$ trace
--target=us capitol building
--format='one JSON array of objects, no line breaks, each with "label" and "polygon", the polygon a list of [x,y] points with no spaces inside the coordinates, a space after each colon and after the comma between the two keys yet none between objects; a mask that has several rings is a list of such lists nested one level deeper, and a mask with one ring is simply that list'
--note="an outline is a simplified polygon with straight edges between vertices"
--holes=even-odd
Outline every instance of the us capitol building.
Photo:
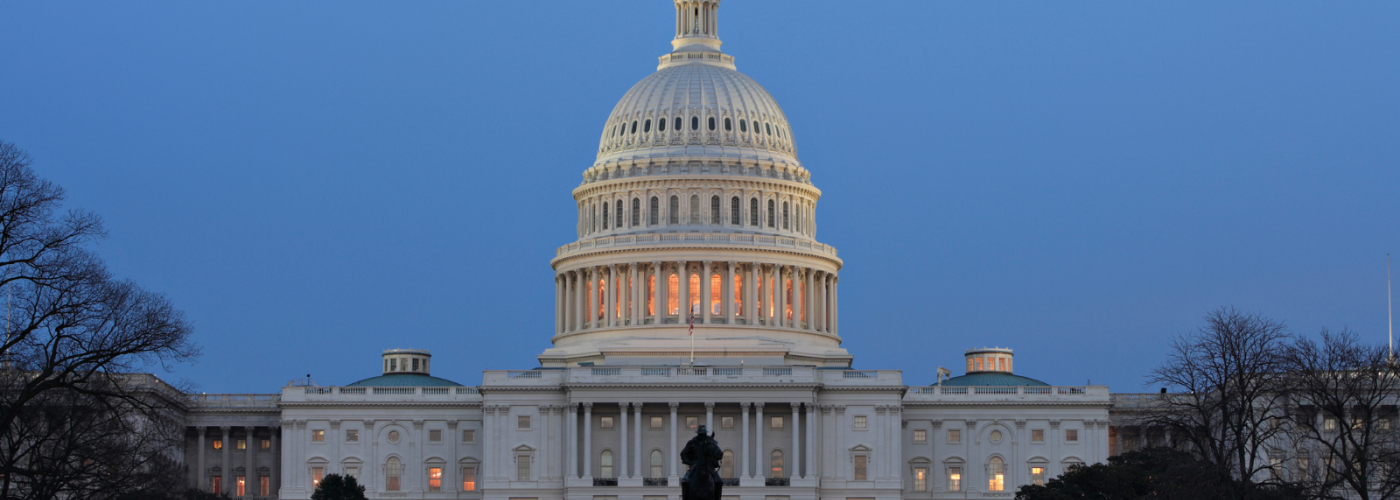
[{"label": "us capitol building", "polygon": [[737,69],[717,35],[718,1],[676,1],[674,50],[660,57],[657,70],[627,91],[603,124],[597,156],[572,194],[577,206],[577,240],[555,251],[554,335],[533,369],[485,372],[480,386],[471,386],[431,376],[432,356],[428,350],[390,349],[374,362],[382,374],[342,386],[290,384],[277,394],[195,394],[186,412],[185,460],[190,486],[250,498],[307,499],[325,474],[353,474],[372,498],[520,500],[679,500],[679,450],[701,424],[713,431],[724,452],[725,499],[748,500],[1011,498],[1020,485],[1044,482],[1076,464],[1095,463],[1146,441],[1142,431],[1110,424],[1111,417],[1144,395],[1111,395],[1104,386],[1054,386],[1013,373],[1013,352],[1000,347],[967,350],[965,375],[908,386],[898,370],[853,370],[851,353],[842,348],[839,314],[841,261],[835,248],[817,241],[819,189],[800,160],[788,120],[769,92]]}]

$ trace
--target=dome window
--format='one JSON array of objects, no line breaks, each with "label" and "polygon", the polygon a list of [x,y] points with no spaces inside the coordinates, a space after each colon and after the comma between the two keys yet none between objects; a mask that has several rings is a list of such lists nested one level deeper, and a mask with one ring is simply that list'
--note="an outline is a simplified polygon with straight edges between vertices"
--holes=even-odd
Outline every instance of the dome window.
[{"label": "dome window", "polygon": [[674,120],[674,125],[673,129],[678,132],[682,130],[682,118],[677,116]]},{"label": "dome window", "polygon": [[709,117],[708,120],[708,130],[713,131],[716,129],[716,119],[713,117]]},{"label": "dome window", "polygon": [[602,206],[602,229],[606,230],[609,226],[609,204],[605,202]]},{"label": "dome window", "polygon": [[667,120],[663,118],[663,119],[658,120],[658,131],[661,132],[665,132],[666,128]]},{"label": "dome window", "polygon": [[618,199],[615,203],[614,229],[619,229],[623,227],[624,221],[624,202]]},{"label": "dome window", "polygon": [[765,122],[764,127],[767,133],[767,135],[773,135],[772,132],[770,124],[766,123]]},{"label": "dome window", "polygon": [[632,198],[632,204],[631,217],[630,221],[632,227],[640,226],[640,198]]},{"label": "dome window", "polygon": [[767,227],[771,228],[775,228],[775,204],[774,200],[768,200],[767,205]]},{"label": "dome window", "polygon": [[659,198],[654,196],[650,198],[649,215],[649,226],[655,226],[659,225]]},{"label": "dome window", "polygon": [[634,120],[631,125],[631,133],[634,134],[638,131],[637,130],[638,122]]},{"label": "dome window", "polygon": [[732,123],[730,118],[725,118],[724,121],[724,128],[726,132],[732,131]]},{"label": "dome window", "polygon": [[645,133],[649,133],[651,128],[651,121],[652,120],[648,119],[644,122],[643,128],[643,132]]},{"label": "dome window", "polygon": [[672,195],[669,201],[668,224],[679,224],[679,197]]},{"label": "dome window", "polygon": [[738,196],[731,198],[731,205],[730,210],[731,214],[731,225],[736,226],[741,226],[740,200]]},{"label": "dome window", "polygon": [[698,195],[692,195],[690,199],[689,208],[689,224],[700,224],[702,221],[701,214],[700,201]]},{"label": "dome window", "polygon": [[715,225],[720,225],[721,221],[720,196],[712,196],[710,206],[711,211],[710,224]]},{"label": "dome window", "polygon": [[760,226],[759,221],[760,213],[759,206],[759,202],[757,198],[752,198],[751,200],[749,213],[750,217],[750,226],[756,227]]},{"label": "dome window", "polygon": [[697,117],[692,117],[691,124],[691,129],[694,130],[698,130],[699,128],[699,118]]},{"label": "dome window", "polygon": [[740,132],[747,133],[747,127],[746,120],[740,118],[739,123]]}]

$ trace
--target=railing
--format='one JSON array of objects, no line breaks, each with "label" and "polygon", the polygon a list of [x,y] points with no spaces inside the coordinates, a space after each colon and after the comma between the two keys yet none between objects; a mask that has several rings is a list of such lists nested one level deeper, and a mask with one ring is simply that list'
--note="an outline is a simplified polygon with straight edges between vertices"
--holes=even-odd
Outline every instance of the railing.
[{"label": "railing", "polygon": [[456,387],[456,394],[462,395],[463,394],[479,394],[479,390],[474,387]]},{"label": "railing", "polygon": [[763,375],[768,376],[778,376],[791,375],[793,370],[789,367],[780,367],[778,368],[763,368]]},{"label": "railing", "polygon": [[415,387],[372,387],[372,393],[377,395],[381,394],[402,395],[410,395],[415,394]]},{"label": "railing", "polygon": [[1039,395],[1047,395],[1051,394],[1051,387],[1024,387],[1024,394]]},{"label": "railing", "polygon": [[670,377],[670,370],[667,368],[642,368],[641,372],[643,376],[655,376]]},{"label": "railing", "polygon": [[713,371],[715,376],[738,376],[743,374],[743,368],[714,368]]},{"label": "railing", "polygon": [[1059,387],[1059,394],[1064,395],[1080,395],[1085,394],[1085,389],[1081,387]]},{"label": "railing", "polygon": [[849,379],[852,378],[878,378],[878,373],[871,371],[856,371],[853,370],[849,371],[843,371],[843,378]]},{"label": "railing", "polygon": [[[1079,386],[942,386],[909,387],[909,394],[922,395],[1007,395],[1013,396],[1020,395],[1061,397],[1094,396],[1108,396],[1106,388],[1095,386],[1087,387]],[[1120,394],[1111,396],[1117,404],[1120,399]]]},{"label": "railing", "polygon": [[596,367],[592,369],[592,375],[597,376],[615,376],[621,374],[621,368],[606,368]]},{"label": "railing", "polygon": [[340,394],[346,394],[363,395],[367,393],[366,387],[344,387],[340,388]]},{"label": "railing", "polygon": [[188,401],[195,406],[206,408],[275,408],[281,396],[273,394],[188,394]]},{"label": "railing", "polygon": [[722,478],[723,485],[726,486],[736,486],[736,487],[740,485],[740,478]]},{"label": "railing", "polygon": [[668,478],[643,478],[643,486],[668,486]]},{"label": "railing", "polygon": [[765,486],[789,486],[790,483],[788,478],[765,478]]},{"label": "railing", "polygon": [[678,368],[677,372],[679,376],[704,376],[708,375],[708,370],[705,368]]},{"label": "railing", "polygon": [[618,486],[618,479],[614,478],[593,478],[593,486]]},{"label": "railing", "polygon": [[332,394],[334,389],[330,387],[304,387],[305,394]]},{"label": "railing", "polygon": [[1018,387],[998,387],[994,386],[992,387],[974,387],[973,389],[976,394],[994,394],[1011,395],[1018,394]]},{"label": "railing", "polygon": [[532,370],[528,371],[508,371],[508,378],[515,379],[519,378],[534,379],[541,378],[542,375],[540,371],[536,370]]},{"label": "railing", "polygon": [[716,233],[686,234],[670,233],[652,234],[604,236],[575,242],[559,247],[556,251],[556,256],[562,256],[577,251],[622,246],[630,246],[663,243],[697,242],[715,244],[731,244],[784,247],[807,250],[832,256],[837,256],[837,250],[829,245],[813,242],[809,239],[766,235]]},{"label": "railing", "polygon": [[447,395],[452,393],[450,387],[424,387],[421,392],[426,395]]}]

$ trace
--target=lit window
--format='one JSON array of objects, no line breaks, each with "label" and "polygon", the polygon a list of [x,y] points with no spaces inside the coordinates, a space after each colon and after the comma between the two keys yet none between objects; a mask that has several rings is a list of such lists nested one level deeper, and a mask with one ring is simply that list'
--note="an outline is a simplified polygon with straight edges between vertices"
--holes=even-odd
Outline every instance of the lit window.
[{"label": "lit window", "polygon": [[1328,417],[1324,419],[1324,430],[1329,430],[1329,431],[1337,429],[1337,419]]},{"label": "lit window", "polygon": [[915,430],[913,434],[913,438],[914,442],[922,443],[927,441],[927,435],[925,430]]},{"label": "lit window", "polygon": [[1066,429],[1066,441],[1071,443],[1078,442],[1078,429]]},{"label": "lit window", "polygon": [[221,472],[216,469],[212,472],[211,481],[211,492],[222,493],[222,481]]},{"label": "lit window", "polygon": [[259,442],[259,450],[267,451],[271,449],[271,443],[270,439],[260,439]]},{"label": "lit window", "polygon": [[650,429],[663,429],[663,418],[658,416],[650,417]]},{"label": "lit window", "polygon": [[863,415],[855,415],[854,418],[854,430],[865,430],[868,428],[867,421],[867,416]]},{"label": "lit window", "polygon": [[1272,480],[1277,481],[1281,479],[1282,467],[1282,459],[1277,457],[1269,457],[1269,475]]},{"label": "lit window", "polygon": [[743,306],[743,280],[742,273],[736,269],[734,275],[733,292],[734,296],[733,313],[735,317],[742,316]]},{"label": "lit window", "polygon": [[263,475],[259,477],[259,496],[267,497],[270,493],[270,480],[269,476]]},{"label": "lit window", "polygon": [[720,473],[722,478],[734,478],[734,455],[732,450],[724,450],[720,466]]},{"label": "lit window", "polygon": [[868,457],[865,455],[856,455],[854,458],[854,480],[859,481],[867,480],[868,466]]},{"label": "lit window", "polygon": [[686,416],[685,419],[685,425],[687,429],[697,429],[698,425],[698,417],[692,416]]},{"label": "lit window", "polygon": [[462,470],[462,491],[476,491],[476,467],[464,467]]},{"label": "lit window", "polygon": [[951,443],[957,443],[961,442],[961,433],[959,429],[950,429],[948,432],[948,441]]},{"label": "lit window", "polygon": [[650,455],[650,478],[655,479],[663,478],[663,466],[664,458],[662,452],[658,450],[653,450]]},{"label": "lit window", "polygon": [[774,450],[771,454],[770,464],[771,466],[771,475],[768,477],[775,478],[784,478],[784,457],[781,450]]},{"label": "lit window", "polygon": [[1035,429],[1031,431],[1031,441],[1035,443],[1044,443],[1044,429]]},{"label": "lit window", "polygon": [[324,467],[312,467],[312,477],[313,489],[317,488],[324,476]]},{"label": "lit window", "polygon": [[442,442],[442,430],[429,430],[429,442]]},{"label": "lit window", "polygon": [[613,453],[609,450],[603,450],[600,455],[600,478],[609,479],[614,478],[613,473],[614,469],[613,462]]},{"label": "lit window", "polygon": [[920,492],[927,491],[927,468],[923,467],[916,467],[914,470],[914,490]]},{"label": "lit window", "polygon": [[961,486],[962,472],[961,467],[948,467],[948,491],[961,491]]},{"label": "lit window", "polygon": [[348,429],[346,432],[346,442],[358,442],[358,429]]},{"label": "lit window", "polygon": [[324,442],[325,439],[324,430],[313,430],[311,436],[313,442]]},{"label": "lit window", "polygon": [[438,467],[433,467],[428,469],[428,491],[441,491],[442,479],[442,469]]},{"label": "lit window", "polygon": [[1004,491],[1004,477],[1005,473],[1003,460],[999,457],[993,457],[988,464],[988,491]]},{"label": "lit window", "polygon": [[610,416],[600,416],[600,429],[614,429],[614,418]]},{"label": "lit window", "polygon": [[1037,467],[1031,467],[1031,472],[1032,484],[1039,486],[1044,486],[1045,482],[1045,471],[1044,467],[1035,466]]},{"label": "lit window", "polygon": [[402,463],[397,457],[390,457],[386,462],[385,470],[386,474],[386,491],[399,491],[401,486],[400,482],[403,468]]},{"label": "lit window", "polygon": [[220,440],[213,440],[212,443],[212,448],[216,450],[219,450],[223,448],[223,442],[220,438]]},{"label": "lit window", "polygon": [[784,429],[784,418],[781,416],[775,416],[771,418],[771,425],[770,423],[772,429]]},{"label": "lit window", "polygon": [[523,416],[519,416],[517,420],[517,429],[522,430],[527,430],[531,428],[531,417],[527,415]]},{"label": "lit window", "polygon": [[241,497],[246,495],[246,477],[243,475],[238,475],[235,477],[236,485],[236,492],[235,496]]},{"label": "lit window", "polygon": [[241,451],[247,450],[247,443],[246,439],[236,439],[235,442],[235,449]]},{"label": "lit window", "polygon": [[465,443],[472,443],[476,441],[476,430],[467,429],[462,431],[462,441]]},{"label": "lit window", "polygon": [[679,296],[679,278],[675,273],[668,276],[667,302],[668,300],[668,314],[673,315],[679,314],[678,306]]},{"label": "lit window", "polygon": [[734,417],[730,416],[721,417],[721,427],[725,429],[730,429],[734,428]]}]

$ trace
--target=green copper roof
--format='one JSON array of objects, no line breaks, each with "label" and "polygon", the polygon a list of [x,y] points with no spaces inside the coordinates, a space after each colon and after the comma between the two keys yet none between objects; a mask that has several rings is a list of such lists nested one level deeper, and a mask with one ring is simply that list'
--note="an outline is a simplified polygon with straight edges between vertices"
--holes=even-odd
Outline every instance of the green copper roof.
[{"label": "green copper roof", "polygon": [[974,372],[966,375],[943,380],[942,385],[947,386],[1048,386],[1049,384],[1033,379],[1008,373],[994,372]]},{"label": "green copper roof", "polygon": [[395,373],[368,378],[348,385],[352,387],[358,386],[379,387],[422,387],[445,386],[460,386],[462,385],[452,381],[426,375],[409,373]]}]

